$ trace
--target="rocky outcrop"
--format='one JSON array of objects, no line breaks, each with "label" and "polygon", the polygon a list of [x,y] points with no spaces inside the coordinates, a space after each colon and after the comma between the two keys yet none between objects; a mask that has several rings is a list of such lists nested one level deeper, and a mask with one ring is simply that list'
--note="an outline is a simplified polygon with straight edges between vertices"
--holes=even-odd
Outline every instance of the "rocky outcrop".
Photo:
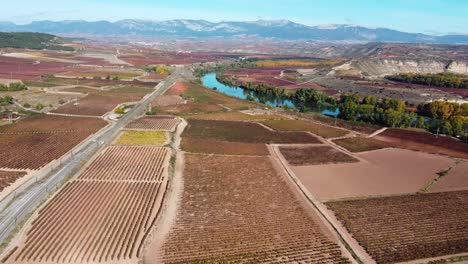
[{"label": "rocky outcrop", "polygon": [[403,73],[419,73],[423,74],[428,73],[432,73],[451,72],[461,74],[468,74],[468,63],[460,61],[453,61],[418,59],[399,59],[395,58],[389,59],[374,59],[362,59],[353,61],[352,65],[363,73],[363,75],[370,77],[382,77],[388,75]]}]

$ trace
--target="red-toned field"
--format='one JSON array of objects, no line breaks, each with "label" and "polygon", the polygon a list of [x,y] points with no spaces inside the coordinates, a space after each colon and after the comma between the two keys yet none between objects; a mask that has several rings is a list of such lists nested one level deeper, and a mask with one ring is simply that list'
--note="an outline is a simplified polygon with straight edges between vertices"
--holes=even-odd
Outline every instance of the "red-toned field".
[{"label": "red-toned field", "polygon": [[12,125],[0,126],[0,164],[0,168],[29,169],[39,169],[55,159],[59,158],[92,134],[107,125],[106,121],[100,119],[90,118],[41,115],[39,116],[32,116]]},{"label": "red-toned field", "polygon": [[152,107],[157,107],[172,106],[181,104],[184,101],[183,98],[178,95],[163,95],[159,96],[151,103]]},{"label": "red-toned field", "polygon": [[0,171],[0,192],[4,189],[9,186],[13,183],[18,179],[26,175],[26,173],[24,172],[6,171]]},{"label": "red-toned field", "polygon": [[53,263],[87,263],[91,262],[126,263],[123,261],[137,261],[141,254],[144,241],[160,210],[167,184],[168,159],[167,150],[156,147],[122,147],[112,146],[95,161],[91,165],[80,178],[68,184],[40,210],[37,218],[33,221],[31,229],[27,232],[16,251],[9,257],[9,261],[16,263],[36,263],[40,262]]},{"label": "red-toned field", "polygon": [[39,80],[41,75],[61,73],[67,71],[66,67],[70,65],[66,63],[56,62],[43,62],[45,61],[37,62],[32,60],[17,58],[10,57],[0,56],[0,78],[27,80]]},{"label": "red-toned field", "polygon": [[190,53],[160,52],[155,52],[148,54],[142,53],[137,56],[133,55],[125,56],[118,57],[123,60],[136,66],[142,66],[152,64],[171,64],[179,65],[197,63],[218,61],[226,58],[215,56],[208,53]]},{"label": "red-toned field", "polygon": [[268,157],[232,157],[212,155],[193,155],[186,155],[184,175],[184,189],[174,225],[164,242],[161,253],[148,249],[149,254],[160,255],[163,263],[300,263],[349,263],[349,259],[345,258],[338,242],[319,221],[318,217],[308,204],[303,204],[303,198],[295,195],[283,175],[279,174]]},{"label": "red-toned field", "polygon": [[231,142],[207,139],[199,139],[195,138],[185,137],[182,141],[182,150],[193,153],[215,154],[234,155],[263,155],[261,156],[269,155],[268,147],[264,144],[249,143]]},{"label": "red-toned field", "polygon": [[430,194],[422,194],[379,198],[347,201],[331,202],[325,204],[335,212],[337,217],[345,226],[354,237],[378,263],[390,263],[399,262],[468,252],[468,234],[467,230],[468,222],[468,191]]},{"label": "red-toned field", "polygon": [[399,149],[385,149],[357,154],[354,155],[363,161],[353,163],[331,164],[291,167],[296,175],[310,192],[319,199],[324,200],[329,200],[356,197],[390,195],[413,193],[420,191],[424,186],[435,178],[439,172],[442,172],[454,164],[453,160],[447,157],[412,151]]},{"label": "red-toned field", "polygon": [[179,120],[173,116],[144,116],[133,121],[126,126],[127,129],[138,130],[153,130],[170,131],[174,131],[179,123]]},{"label": "red-toned field", "polygon": [[377,136],[376,139],[386,142],[395,147],[408,149],[456,157],[468,159],[468,145],[462,142],[452,138],[443,136],[437,136],[427,132],[414,131],[402,129],[388,129]]},{"label": "red-toned field", "polygon": [[327,146],[309,146],[284,146],[278,147],[281,153],[288,162],[290,164],[294,166],[303,166],[323,164],[338,163],[344,163],[357,162],[358,160],[334,148]]}]

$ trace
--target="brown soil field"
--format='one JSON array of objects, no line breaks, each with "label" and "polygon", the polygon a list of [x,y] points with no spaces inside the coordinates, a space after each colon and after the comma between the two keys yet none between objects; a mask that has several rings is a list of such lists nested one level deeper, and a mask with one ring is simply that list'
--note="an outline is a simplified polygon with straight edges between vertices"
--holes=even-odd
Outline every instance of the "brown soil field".
[{"label": "brown soil field", "polygon": [[378,263],[392,263],[468,252],[468,233],[466,229],[468,225],[468,191],[430,194],[423,194],[378,198],[327,203],[326,205],[335,212],[337,217],[346,227],[353,236]]},{"label": "brown soil field", "polygon": [[391,145],[395,147],[427,152],[461,158],[468,159],[468,145],[462,142],[452,138],[443,136],[437,136],[427,132],[401,129],[388,129],[377,136],[376,139],[387,142]]},{"label": "brown soil field", "polygon": [[436,177],[439,172],[443,171],[454,164],[453,160],[447,157],[412,151],[399,149],[385,149],[357,154],[355,155],[365,161],[355,163],[335,164],[330,164],[310,166],[293,167],[292,169],[297,176],[306,187],[310,190],[313,195],[322,200],[340,199],[354,197],[390,195],[420,192],[423,186]]},{"label": "brown soil field", "polygon": [[284,119],[284,117],[278,115],[272,114],[266,114],[252,115],[246,114],[239,112],[220,112],[218,113],[210,113],[204,114],[188,115],[184,116],[184,118],[189,119],[195,119],[214,120],[237,121],[250,121],[261,120],[280,119]]},{"label": "brown soil field", "polygon": [[328,263],[348,263],[336,241],[320,223],[316,214],[299,201],[284,177],[277,172],[269,158],[265,157],[232,157],[212,155],[193,155],[186,155],[184,175],[184,188],[176,220],[164,242],[161,253],[163,263],[266,263],[270,262],[285,263],[307,262]]},{"label": "brown soil field", "polygon": [[166,149],[154,147],[118,147],[114,146],[109,148],[85,170],[83,175],[69,183],[61,190],[41,209],[16,251],[9,257],[9,261],[17,263],[36,263],[40,262],[53,263],[76,263],[95,262],[120,263],[131,260],[136,261],[140,256],[145,238],[159,213],[167,184],[167,178],[168,162]]},{"label": "brown soil field", "polygon": [[344,136],[349,133],[348,131],[328,126],[317,123],[310,122],[302,120],[265,120],[267,121],[262,121],[262,123],[274,129],[281,131],[307,131],[325,138],[331,138]]},{"label": "brown soil field", "polygon": [[193,119],[188,121],[188,126],[183,134],[184,137],[188,137],[235,142],[254,143],[269,143],[288,144],[317,143],[321,143],[316,137],[304,132],[281,132],[271,131],[260,125],[261,124],[246,122],[226,121],[204,120],[195,120]]},{"label": "brown soil field", "polygon": [[323,164],[338,163],[342,163],[357,162],[358,160],[334,148],[327,146],[302,146],[298,147],[294,146],[280,146],[279,149],[281,153],[288,162],[290,164],[294,166],[303,166]]},{"label": "brown soil field", "polygon": [[269,155],[269,152],[265,144],[248,143],[230,142],[216,140],[185,137],[183,138],[181,147],[183,151],[194,153],[214,154],[235,155]]},{"label": "brown soil field", "polygon": [[103,120],[93,118],[71,117],[40,115],[26,118],[17,123],[0,127],[0,157],[0,168],[29,169],[39,169],[55,159],[59,158],[92,134],[96,132],[105,126],[107,122]]},{"label": "brown soil field", "polygon": [[174,131],[178,124],[179,124],[179,120],[176,118],[172,116],[144,116],[129,123],[126,127],[126,128],[130,129],[153,130],[170,131]]},{"label": "brown soil field", "polygon": [[182,82],[177,82],[165,93],[168,95],[180,95],[184,93],[185,93],[188,88],[188,85],[186,83]]},{"label": "brown soil field", "polygon": [[355,137],[351,138],[347,138],[334,140],[333,142],[346,149],[349,151],[357,153],[358,152],[362,152],[376,150],[389,147],[390,146],[386,143],[372,138],[360,137]]},{"label": "brown soil field", "polygon": [[5,188],[9,186],[13,183],[18,179],[26,175],[26,173],[24,172],[20,172],[4,171],[0,171],[0,192],[4,190]]},{"label": "brown soil field", "polygon": [[171,106],[182,104],[184,100],[178,95],[160,95],[162,96],[158,96],[154,101],[153,99],[152,104],[151,102],[152,107]]},{"label": "brown soil field", "polygon": [[436,192],[450,191],[463,190],[468,190],[468,161],[462,161],[459,163],[449,171],[447,175],[443,176],[441,179],[436,182],[434,186],[432,186],[431,191]]}]

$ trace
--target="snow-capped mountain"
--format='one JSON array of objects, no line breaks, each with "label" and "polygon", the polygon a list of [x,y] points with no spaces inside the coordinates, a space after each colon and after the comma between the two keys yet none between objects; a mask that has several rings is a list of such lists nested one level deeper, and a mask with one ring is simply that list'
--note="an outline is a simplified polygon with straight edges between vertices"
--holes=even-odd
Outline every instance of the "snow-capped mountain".
[{"label": "snow-capped mountain", "polygon": [[239,35],[294,40],[302,39],[319,41],[374,42],[393,42],[426,43],[468,44],[468,35],[433,36],[417,33],[407,33],[385,28],[370,28],[356,25],[344,24],[335,24],[312,26],[308,26],[292,22],[288,20],[262,20],[246,22],[233,22],[229,21],[219,22],[211,22],[203,20],[195,20],[181,19],[162,21],[127,19],[115,22],[101,21],[89,22],[80,20],[66,21],[39,21],[24,25],[18,25],[8,22],[0,22],[0,31],[29,31],[71,36],[76,35],[119,36],[172,37],[234,37]]}]

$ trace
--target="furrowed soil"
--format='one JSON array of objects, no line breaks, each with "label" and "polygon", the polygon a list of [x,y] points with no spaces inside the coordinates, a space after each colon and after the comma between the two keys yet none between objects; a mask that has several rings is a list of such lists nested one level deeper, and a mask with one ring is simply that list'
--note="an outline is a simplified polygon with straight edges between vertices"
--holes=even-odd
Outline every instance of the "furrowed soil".
[{"label": "furrowed soil", "polygon": [[268,157],[240,157],[209,155],[187,154],[184,175],[184,188],[176,220],[163,245],[161,254],[163,263],[254,263],[277,262],[291,263],[302,261],[311,261],[321,263],[348,263],[338,245],[316,220],[301,204],[285,180],[276,170]]},{"label": "furrowed soil", "polygon": [[358,162],[358,160],[334,148],[326,146],[305,146],[295,147],[289,146],[282,146],[279,148],[281,153],[288,162],[290,164],[294,166],[303,166],[323,164],[338,163],[347,163]]},{"label": "furrowed soil", "polygon": [[466,229],[468,225],[468,191],[453,192],[387,197],[359,200],[341,201],[325,203],[329,208],[334,211],[337,217],[346,227],[353,236],[378,263],[392,263],[468,252],[468,233]]}]

